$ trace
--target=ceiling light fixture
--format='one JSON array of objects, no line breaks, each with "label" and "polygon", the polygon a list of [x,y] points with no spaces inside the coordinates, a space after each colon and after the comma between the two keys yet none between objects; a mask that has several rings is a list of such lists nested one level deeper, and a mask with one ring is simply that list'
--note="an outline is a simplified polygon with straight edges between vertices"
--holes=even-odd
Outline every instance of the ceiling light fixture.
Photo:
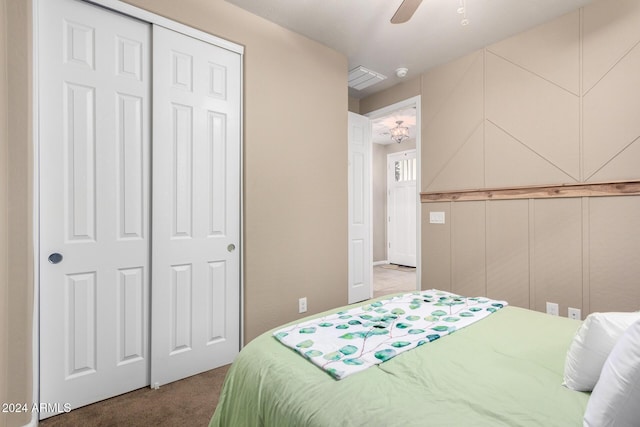
[{"label": "ceiling light fixture", "polygon": [[400,120],[396,122],[396,127],[390,128],[390,132],[391,138],[394,142],[400,143],[404,140],[409,138],[408,126],[401,126],[404,121]]}]

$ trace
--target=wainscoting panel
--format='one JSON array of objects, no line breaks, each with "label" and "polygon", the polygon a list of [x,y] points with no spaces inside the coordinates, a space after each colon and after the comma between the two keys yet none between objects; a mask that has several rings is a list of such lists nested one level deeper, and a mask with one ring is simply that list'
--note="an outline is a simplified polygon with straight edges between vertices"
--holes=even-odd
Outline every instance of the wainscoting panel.
[{"label": "wainscoting panel", "polygon": [[485,250],[485,202],[462,202],[453,204],[451,209],[452,245],[452,291],[461,295],[482,295],[486,293]]},{"label": "wainscoting panel", "polygon": [[595,198],[590,199],[589,226],[589,243],[590,288],[589,303],[591,311],[635,311],[640,310],[640,263],[637,258],[640,253],[640,197],[608,197],[603,199]]},{"label": "wainscoting panel", "polygon": [[529,254],[529,200],[508,200],[506,201],[490,201],[486,203],[487,213],[486,258],[487,284],[487,296],[496,299],[505,299],[512,305],[526,308],[530,308],[530,297],[529,293],[530,281]]}]

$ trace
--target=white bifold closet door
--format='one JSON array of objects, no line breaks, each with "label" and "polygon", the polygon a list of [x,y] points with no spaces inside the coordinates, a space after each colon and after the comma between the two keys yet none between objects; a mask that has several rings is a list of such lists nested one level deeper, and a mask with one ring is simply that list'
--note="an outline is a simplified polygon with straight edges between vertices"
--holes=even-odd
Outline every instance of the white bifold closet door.
[{"label": "white bifold closet door", "polygon": [[[241,55],[150,24],[76,0],[46,0],[37,2],[39,119],[40,305],[40,403],[68,403],[75,408],[152,384],[162,384],[231,362],[239,350],[240,63]],[[57,407],[53,405],[39,417],[53,416]]]}]

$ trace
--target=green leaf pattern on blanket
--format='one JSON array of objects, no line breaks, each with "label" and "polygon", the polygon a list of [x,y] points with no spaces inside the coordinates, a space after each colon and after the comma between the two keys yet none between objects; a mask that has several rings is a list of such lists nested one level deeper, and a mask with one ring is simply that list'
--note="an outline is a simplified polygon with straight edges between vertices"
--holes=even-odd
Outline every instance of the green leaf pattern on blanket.
[{"label": "green leaf pattern on blanket", "polygon": [[436,339],[440,338],[440,335],[438,334],[431,334],[426,336],[429,342],[435,341]]},{"label": "green leaf pattern on blanket", "polygon": [[389,330],[386,328],[372,328],[368,333],[369,336],[374,335],[387,335],[389,334]]},{"label": "green leaf pattern on blanket", "polygon": [[297,344],[296,347],[301,348],[308,348],[310,347],[315,343],[311,340],[306,340]]},{"label": "green leaf pattern on blanket", "polygon": [[493,313],[507,305],[505,301],[495,301],[480,297],[467,298],[441,291],[431,290],[392,297],[338,312],[279,330],[274,333],[275,338],[292,348],[337,379],[379,363],[385,362],[405,351],[437,340]]},{"label": "green leaf pattern on blanket", "polygon": [[338,351],[327,354],[326,353],[323,357],[327,360],[334,361],[339,360],[342,356]]},{"label": "green leaf pattern on blanket", "polygon": [[307,358],[322,356],[323,353],[321,351],[315,350],[309,350],[304,353]]},{"label": "green leaf pattern on blanket", "polygon": [[382,361],[386,361],[390,359],[396,355],[397,354],[395,350],[391,349],[385,349],[379,351],[375,353],[375,358],[376,358]]},{"label": "green leaf pattern on blanket", "polygon": [[358,347],[351,345],[346,345],[339,350],[342,354],[346,355],[350,355],[355,353],[358,349]]}]

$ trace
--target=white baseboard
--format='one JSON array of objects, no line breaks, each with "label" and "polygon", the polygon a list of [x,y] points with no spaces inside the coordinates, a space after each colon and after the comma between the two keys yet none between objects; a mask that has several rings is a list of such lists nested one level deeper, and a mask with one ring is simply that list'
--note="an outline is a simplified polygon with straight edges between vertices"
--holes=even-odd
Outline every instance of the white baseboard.
[{"label": "white baseboard", "polygon": [[39,417],[37,412],[35,412],[34,415],[33,414],[29,423],[24,425],[23,427],[37,427],[39,424]]},{"label": "white baseboard", "polygon": [[385,265],[390,264],[388,260],[385,260],[381,261],[375,261],[373,262],[373,266],[381,265]]}]

